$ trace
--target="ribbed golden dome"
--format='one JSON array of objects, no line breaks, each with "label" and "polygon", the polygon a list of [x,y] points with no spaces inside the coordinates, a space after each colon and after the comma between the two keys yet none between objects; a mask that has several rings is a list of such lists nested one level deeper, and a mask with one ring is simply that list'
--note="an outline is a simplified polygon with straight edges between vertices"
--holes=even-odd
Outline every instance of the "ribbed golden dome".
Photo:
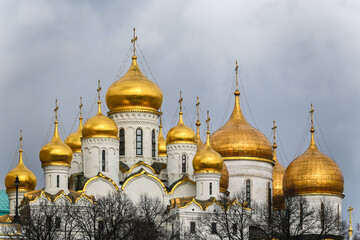
[{"label": "ribbed golden dome", "polygon": [[162,122],[160,122],[159,128],[158,145],[158,156],[161,157],[166,157],[167,155],[166,145],[166,141],[164,137],[163,138],[162,129]]},{"label": "ribbed golden dome", "polygon": [[81,147],[82,129],[83,125],[82,124],[83,117],[80,116],[79,121],[79,126],[77,130],[69,135],[65,141],[66,144],[71,148],[73,152],[81,152]]},{"label": "ribbed golden dome", "polygon": [[72,151],[70,147],[62,141],[59,135],[58,130],[58,121],[55,121],[55,128],[53,137],[50,142],[45,145],[41,150],[39,154],[40,160],[42,162],[42,166],[53,165],[59,165],[70,166],[72,159]]},{"label": "ribbed golden dome", "polygon": [[82,134],[83,138],[98,137],[113,137],[117,138],[118,132],[118,128],[114,121],[107,117],[102,114],[101,107],[101,101],[98,101],[98,113],[93,117],[88,120],[84,125],[82,130]]},{"label": "ribbed golden dome", "polygon": [[232,115],[226,124],[211,135],[211,143],[214,150],[221,154],[224,160],[234,160],[238,159],[251,160],[257,160],[269,162],[273,162],[272,158],[273,154],[271,145],[267,138],[263,134],[248,123],[242,113],[240,108],[239,99],[240,92],[236,89],[235,94],[235,104]]},{"label": "ribbed golden dome", "polygon": [[311,142],[309,147],[305,152],[290,163],[285,172],[283,182],[283,188],[285,196],[314,194],[337,195],[343,197],[344,183],[342,172],[334,160],[320,152],[315,143],[314,136],[314,130],[312,127],[311,132]]},{"label": "ribbed golden dome", "polygon": [[137,57],[133,55],[132,60],[132,64],[130,68],[126,74],[121,78],[110,86],[106,94],[106,102],[110,112],[113,112],[127,110],[137,110],[156,111],[162,106],[163,95],[159,87],[153,82],[143,75],[136,61]]},{"label": "ribbed golden dome", "polygon": [[211,147],[210,142],[210,136],[209,138],[210,133],[211,132],[207,131],[207,137],[206,142],[202,150],[196,153],[196,154],[193,159],[193,165],[194,173],[201,172],[213,172],[222,173],[223,169],[224,162],[223,159],[219,153],[218,153]]},{"label": "ribbed golden dome", "polygon": [[179,114],[179,120],[178,125],[174,127],[171,129],[170,130],[167,135],[167,144],[180,143],[196,143],[195,138],[195,134],[193,130],[189,127],[184,124],[182,115],[184,114],[180,111]]},{"label": "ribbed golden dome", "polygon": [[37,180],[35,176],[32,171],[31,171],[24,165],[23,160],[23,151],[21,148],[19,151],[19,161],[16,167],[10,171],[8,173],[5,178],[5,182],[6,190],[9,191],[16,191],[15,181],[17,176],[19,179],[20,184],[18,190],[21,191],[32,191],[36,188]]},{"label": "ribbed golden dome", "polygon": [[228,189],[229,183],[229,173],[227,167],[225,163],[223,163],[223,168],[221,173],[220,184],[220,192],[225,192],[226,194]]}]

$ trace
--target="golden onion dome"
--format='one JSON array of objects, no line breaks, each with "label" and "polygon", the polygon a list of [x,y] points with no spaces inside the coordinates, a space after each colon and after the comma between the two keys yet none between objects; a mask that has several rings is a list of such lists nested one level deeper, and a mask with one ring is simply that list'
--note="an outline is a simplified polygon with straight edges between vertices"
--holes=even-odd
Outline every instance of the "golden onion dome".
[{"label": "golden onion dome", "polygon": [[228,191],[227,192],[229,185],[229,173],[227,167],[225,163],[223,163],[223,168],[221,173],[220,184],[220,192],[222,192],[227,193]]},{"label": "golden onion dome", "polygon": [[213,148],[226,160],[253,160],[269,162],[273,163],[273,154],[271,145],[268,139],[258,130],[249,124],[243,115],[240,107],[239,98],[240,93],[237,88],[234,94],[235,94],[235,105],[231,116],[227,123],[212,134],[210,139]]},{"label": "golden onion dome", "polygon": [[132,63],[127,73],[121,78],[110,86],[106,94],[106,102],[110,112],[133,110],[157,111],[161,107],[163,99],[163,94],[159,87],[153,82],[146,77],[141,71],[136,61],[137,57],[134,55],[132,58]]},{"label": "golden onion dome", "polygon": [[82,134],[83,138],[100,137],[110,137],[117,138],[118,132],[118,128],[114,121],[108,117],[102,114],[101,107],[101,101],[98,101],[98,113],[93,117],[88,120],[84,125],[82,130]]},{"label": "golden onion dome", "polygon": [[[335,161],[321,152],[317,147],[314,138],[313,120],[312,119],[311,136],[311,140],[309,148],[305,152],[290,163],[285,172],[283,182],[283,188],[285,196],[314,194],[337,195],[343,197],[344,183],[344,179],[341,171]],[[314,112],[312,108],[311,113]]]},{"label": "golden onion dome", "polygon": [[160,119],[159,131],[158,142],[158,156],[161,157],[166,157],[167,155],[166,145],[166,141],[164,137],[163,138],[162,130],[162,126],[161,117]]},{"label": "golden onion dome", "polygon": [[66,144],[71,148],[73,152],[81,152],[81,147],[82,129],[83,125],[82,124],[83,117],[81,115],[79,118],[79,126],[77,130],[69,135],[65,141]]},{"label": "golden onion dome", "polygon": [[58,130],[58,122],[56,119],[55,124],[55,128],[53,137],[50,142],[43,146],[39,154],[40,161],[42,162],[42,166],[55,165],[57,165],[70,166],[72,159],[72,151],[70,147],[62,141],[59,135]]},{"label": "golden onion dome", "polygon": [[201,172],[211,172],[222,173],[223,169],[224,162],[223,159],[219,153],[218,153],[211,147],[210,142],[210,136],[209,125],[208,127],[207,136],[205,145],[201,151],[197,152],[193,159],[193,165],[194,173]]},{"label": "golden onion dome", "polygon": [[[35,189],[37,182],[36,176],[24,165],[23,160],[23,151],[21,148],[21,142],[20,144],[19,157],[19,161],[16,167],[10,171],[8,173],[5,178],[5,184],[7,192],[10,191],[16,191],[16,189],[15,182],[17,176],[19,179],[20,184],[18,190],[21,191],[32,191]],[[23,140],[21,136],[20,141]]]},{"label": "golden onion dome", "polygon": [[179,120],[178,125],[174,127],[168,132],[166,142],[167,140],[167,144],[180,143],[190,143],[195,144],[195,134],[193,130],[189,127],[184,124],[182,115],[184,114],[181,112],[179,112]]}]

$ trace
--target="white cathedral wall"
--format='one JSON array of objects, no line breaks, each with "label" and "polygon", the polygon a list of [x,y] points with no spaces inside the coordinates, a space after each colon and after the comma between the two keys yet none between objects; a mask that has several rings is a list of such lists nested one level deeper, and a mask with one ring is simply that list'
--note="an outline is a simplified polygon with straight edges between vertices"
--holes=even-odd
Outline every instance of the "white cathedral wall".
[{"label": "white cathedral wall", "polygon": [[[9,214],[10,216],[14,216],[15,215],[16,197],[16,191],[7,191],[7,193],[9,200]],[[20,205],[25,193],[28,191],[18,191],[18,206]]]},{"label": "white cathedral wall", "polygon": [[228,168],[229,174],[229,186],[228,190],[232,196],[238,193],[245,194],[246,186],[246,181],[250,179],[251,192],[251,198],[252,202],[256,202],[258,204],[267,204],[268,182],[272,188],[272,173],[273,167],[271,163],[264,162],[260,161],[238,160],[225,160],[224,162]]},{"label": "white cathedral wall", "polygon": [[117,190],[113,184],[109,181],[103,178],[100,177],[92,181],[87,185],[85,191],[83,192],[87,195],[93,195],[96,197],[108,196],[109,194],[113,194],[117,192]]},{"label": "white cathedral wall", "polygon": [[[69,166],[55,165],[49,165],[43,167],[44,173],[44,178],[45,192],[46,192],[53,195],[57,193],[61,190],[62,190],[67,194],[69,193],[68,186],[68,175],[70,167]],[[58,183],[58,177],[59,179],[59,186]]]},{"label": "white cathedral wall", "polygon": [[[149,112],[135,112],[128,112],[110,113],[109,116],[116,124],[118,127],[119,131],[123,128],[125,131],[125,155],[119,157],[121,161],[127,164],[130,168],[135,164],[140,161],[142,161],[150,165],[157,159],[158,153],[158,145],[157,141],[158,137],[158,124],[159,118],[158,114],[153,113]],[[143,155],[136,155],[136,131],[139,127],[143,132]],[[155,147],[155,157],[152,156],[152,133],[153,129],[155,132],[155,138],[156,142]]]},{"label": "white cathedral wall", "polygon": [[80,152],[73,152],[73,155],[71,165],[69,172],[69,176],[75,173],[78,173],[83,172],[82,155],[82,153]]},{"label": "white cathedral wall", "polygon": [[[168,154],[167,161],[168,183],[169,186],[174,182],[179,179],[185,174],[192,180],[194,181],[193,172],[193,159],[195,155],[197,150],[197,146],[196,144],[184,143],[176,143],[172,144],[168,144],[167,147],[167,156]],[[185,155],[186,157],[186,171],[184,174],[182,171],[182,156]]]},{"label": "white cathedral wall", "polygon": [[[207,200],[212,197],[218,198],[220,195],[220,183],[221,173],[205,173],[199,172],[201,173],[195,173],[196,189],[196,199],[201,200]],[[210,188],[210,183],[211,185],[211,191]]]},{"label": "white cathedral wall", "polygon": [[[101,172],[105,176],[110,178],[117,184],[119,184],[119,160],[118,156],[119,150],[119,139],[113,138],[108,138],[104,137],[102,138],[86,138],[81,140],[82,142],[83,163],[84,169],[84,176],[87,178],[91,178],[97,176]],[[105,150],[105,171],[102,171],[102,151]]]}]

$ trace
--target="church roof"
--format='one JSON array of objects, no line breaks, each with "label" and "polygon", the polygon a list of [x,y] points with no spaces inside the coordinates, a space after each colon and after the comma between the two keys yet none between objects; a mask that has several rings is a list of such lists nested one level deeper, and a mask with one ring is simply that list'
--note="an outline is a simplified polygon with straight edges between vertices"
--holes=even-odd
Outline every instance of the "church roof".
[{"label": "church roof", "polygon": [[5,215],[9,213],[9,202],[8,197],[5,190],[0,190],[0,216],[1,216]]}]

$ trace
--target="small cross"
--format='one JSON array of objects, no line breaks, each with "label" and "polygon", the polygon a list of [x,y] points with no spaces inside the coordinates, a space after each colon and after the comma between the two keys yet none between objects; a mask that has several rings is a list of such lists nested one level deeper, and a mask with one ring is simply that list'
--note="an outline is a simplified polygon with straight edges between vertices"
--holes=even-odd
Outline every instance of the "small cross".
[{"label": "small cross", "polygon": [[180,112],[182,112],[182,104],[183,98],[182,97],[182,93],[180,90],[180,97],[179,101],[180,107]]},{"label": "small cross", "polygon": [[199,98],[197,95],[197,105],[196,103],[197,111],[197,119],[199,122],[199,109],[200,101],[199,103]]},{"label": "small cross", "polygon": [[56,105],[54,109],[55,115],[55,120],[56,122],[58,118],[57,113],[59,108],[58,107],[57,102],[58,102],[56,98]]},{"label": "small cross", "polygon": [[309,112],[311,115],[311,129],[314,129],[313,120],[313,114],[314,112],[313,105],[311,102],[311,110]]},{"label": "small cross", "polygon": [[98,80],[98,86],[97,90],[98,94],[98,101],[100,101],[100,92],[102,88],[101,88],[100,84],[100,80]]},{"label": "small cross", "polygon": [[238,66],[239,68],[238,63],[236,59],[236,65],[235,69],[236,75],[236,90],[238,90]]},{"label": "small cross", "polygon": [[274,136],[274,146],[276,143],[275,144],[276,139],[276,129],[277,127],[275,123],[275,119],[273,122],[273,128],[272,128]]},{"label": "small cross", "polygon": [[207,130],[209,133],[210,129],[209,122],[210,122],[209,111],[208,109],[207,113],[207,117],[206,121],[207,125]]},{"label": "small cross", "polygon": [[136,48],[135,43],[138,38],[137,37],[135,34],[135,28],[133,28],[133,39],[131,39],[131,43],[133,43],[133,54],[135,57],[135,52]]},{"label": "small cross", "polygon": [[20,130],[20,139],[19,137],[20,145],[20,149],[22,149],[22,141],[23,139],[22,134],[22,130]]},{"label": "small cross", "polygon": [[82,101],[82,97],[80,97],[80,103],[79,107],[80,111],[80,117],[82,117],[82,108],[83,106]]}]

